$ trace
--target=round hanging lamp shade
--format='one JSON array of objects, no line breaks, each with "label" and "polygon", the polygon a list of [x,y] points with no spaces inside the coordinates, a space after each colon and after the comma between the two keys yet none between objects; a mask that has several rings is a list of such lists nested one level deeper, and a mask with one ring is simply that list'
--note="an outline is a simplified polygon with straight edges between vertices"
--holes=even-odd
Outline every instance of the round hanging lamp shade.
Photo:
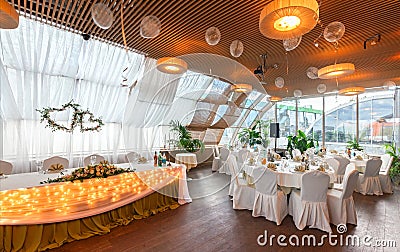
[{"label": "round hanging lamp shade", "polygon": [[339,95],[351,96],[360,94],[365,92],[365,88],[363,87],[347,87],[349,88],[345,88],[338,91]]},{"label": "round hanging lamp shade", "polygon": [[265,6],[260,15],[259,26],[260,32],[265,36],[272,39],[283,40],[289,39],[301,36],[312,30],[315,26],[319,17],[319,7],[317,1],[313,0],[275,0]]},{"label": "round hanging lamp shade", "polygon": [[239,84],[235,84],[231,86],[231,90],[238,93],[248,93],[252,91],[252,85],[243,83]]},{"label": "round hanging lamp shade", "polygon": [[172,57],[165,57],[157,60],[157,69],[162,72],[169,74],[181,74],[186,72],[187,70],[187,63],[183,60],[178,58]]},{"label": "round hanging lamp shade", "polygon": [[19,23],[19,16],[15,9],[5,0],[0,0],[0,29],[14,29],[18,27]]},{"label": "round hanging lamp shade", "polygon": [[277,96],[271,96],[269,100],[272,102],[278,102],[282,100],[282,98]]},{"label": "round hanging lamp shade", "polygon": [[339,64],[336,64],[327,66],[322,68],[318,70],[318,78],[323,79],[329,79],[346,76],[351,74],[355,72],[355,68],[354,64],[350,63],[343,63]]}]

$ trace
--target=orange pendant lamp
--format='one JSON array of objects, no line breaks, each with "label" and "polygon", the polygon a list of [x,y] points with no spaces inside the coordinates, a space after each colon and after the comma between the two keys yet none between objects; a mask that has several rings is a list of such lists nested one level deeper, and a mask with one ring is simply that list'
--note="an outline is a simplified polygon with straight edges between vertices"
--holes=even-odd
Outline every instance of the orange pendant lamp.
[{"label": "orange pendant lamp", "polygon": [[319,6],[316,0],[275,0],[265,6],[260,15],[259,26],[260,32],[265,36],[272,39],[283,40],[289,39],[301,36],[311,31],[317,23],[319,18]]},{"label": "orange pendant lamp", "polygon": [[5,0],[0,0],[0,29],[14,29],[18,27],[19,23],[19,15],[12,5],[11,5]]}]

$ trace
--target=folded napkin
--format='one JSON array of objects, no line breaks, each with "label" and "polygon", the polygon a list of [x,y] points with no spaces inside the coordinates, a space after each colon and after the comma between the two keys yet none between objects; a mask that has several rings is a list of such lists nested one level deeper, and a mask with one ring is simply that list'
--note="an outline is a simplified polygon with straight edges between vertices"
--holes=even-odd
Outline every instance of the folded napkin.
[{"label": "folded napkin", "polygon": [[301,165],[299,165],[295,167],[294,171],[301,172],[305,172],[305,166]]},{"label": "folded napkin", "polygon": [[48,169],[49,172],[55,172],[62,171],[64,168],[65,167],[61,164],[52,164]]},{"label": "folded napkin", "polygon": [[276,164],[272,163],[268,163],[267,165],[267,169],[268,168],[271,170],[275,171],[277,167],[276,168]]},{"label": "folded napkin", "polygon": [[141,156],[138,160],[138,163],[143,164],[141,163],[146,163],[148,160],[144,157]]},{"label": "folded napkin", "polygon": [[293,159],[295,162],[300,162],[302,159],[302,157],[300,156],[294,156]]}]

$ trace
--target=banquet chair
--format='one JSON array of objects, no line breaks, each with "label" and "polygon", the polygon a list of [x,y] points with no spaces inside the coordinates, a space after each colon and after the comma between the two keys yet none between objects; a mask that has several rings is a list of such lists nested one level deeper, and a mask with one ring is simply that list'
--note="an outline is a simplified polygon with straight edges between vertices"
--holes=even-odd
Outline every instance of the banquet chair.
[{"label": "banquet chair", "polygon": [[237,161],[239,169],[240,172],[242,170],[245,163],[247,159],[249,154],[249,150],[245,149],[241,149],[240,151],[239,149]]},{"label": "banquet chair", "polygon": [[221,163],[221,160],[220,153],[219,149],[217,145],[216,145],[212,147],[213,151],[213,156],[212,171],[215,172],[213,171],[218,171],[220,167]]},{"label": "banquet chair", "polygon": [[57,156],[55,156],[44,160],[43,163],[43,169],[44,171],[49,170],[49,168],[53,165],[61,164],[63,167],[63,169],[65,169],[69,168],[69,163],[68,159]]},{"label": "banquet chair", "polygon": [[335,178],[335,182],[337,178],[337,172],[339,168],[340,164],[341,163],[337,160],[333,158],[326,158],[325,161],[334,171]]},{"label": "banquet chair", "polygon": [[[128,152],[126,155],[126,161],[129,163],[134,162],[138,163],[137,162],[141,155],[139,153],[135,152]],[[89,157],[89,161],[90,163],[90,159]]]},{"label": "banquet chair", "polygon": [[297,190],[292,191],[289,201],[289,215],[293,216],[293,220],[296,226],[299,230],[303,230],[306,226],[310,226],[310,228],[316,228],[328,232],[332,232],[330,225],[329,215],[327,203],[327,194],[330,178],[326,173],[314,170],[306,173],[302,176],[301,191]]},{"label": "banquet chair", "polygon": [[343,182],[343,191],[339,191],[334,189],[329,189],[327,195],[327,201],[329,213],[330,222],[335,225],[350,223],[356,225],[357,225],[357,219],[356,210],[354,202],[352,195],[357,184],[359,173],[357,170],[354,170],[349,173],[345,174]]},{"label": "banquet chair", "polygon": [[94,155],[90,155],[84,158],[84,165],[85,167],[91,163],[91,156],[95,156],[96,157],[95,164],[99,164],[100,162],[105,160],[106,159],[102,156],[97,154],[92,154]]},{"label": "banquet chair", "polygon": [[264,216],[268,220],[275,222],[279,226],[288,213],[287,204],[287,197],[282,191],[277,189],[277,175],[273,170],[262,168],[254,169],[253,174],[256,189],[252,215],[253,217]]},{"label": "banquet chair", "polygon": [[339,161],[339,166],[336,173],[335,172],[336,181],[334,182],[341,183],[342,183],[344,175],[346,171],[347,165],[351,164],[350,163],[350,160],[347,158],[339,155],[335,155],[334,158],[335,159],[338,161]]},{"label": "banquet chair", "polygon": [[357,184],[356,191],[364,195],[368,194],[369,195],[383,195],[383,194],[379,178],[379,171],[382,163],[382,159],[371,159],[367,161],[366,166],[365,172],[364,174],[360,174],[358,180]]},{"label": "banquet chair", "polygon": [[219,173],[224,173],[229,175],[231,174],[228,167],[227,166],[227,160],[230,153],[229,149],[222,147],[220,151],[220,162],[218,170],[219,170]]},{"label": "banquet chair", "polygon": [[389,176],[389,172],[394,158],[388,154],[385,154],[381,156],[382,163],[379,174],[379,178],[381,186],[383,193],[393,193],[393,189],[390,177]]},{"label": "banquet chair", "polygon": [[6,175],[10,175],[12,173],[13,165],[11,163],[4,161],[0,160],[0,173],[2,173]]},{"label": "banquet chair", "polygon": [[298,149],[293,149],[292,152],[292,157],[299,156],[303,155],[302,154],[300,150]]},{"label": "banquet chair", "polygon": [[237,170],[238,172],[237,162],[235,156],[229,155],[227,162],[231,175],[231,184],[233,184],[232,190],[233,189],[232,193],[233,209],[243,209],[252,210],[253,208],[255,196],[255,189],[249,186],[245,180],[238,177]]}]

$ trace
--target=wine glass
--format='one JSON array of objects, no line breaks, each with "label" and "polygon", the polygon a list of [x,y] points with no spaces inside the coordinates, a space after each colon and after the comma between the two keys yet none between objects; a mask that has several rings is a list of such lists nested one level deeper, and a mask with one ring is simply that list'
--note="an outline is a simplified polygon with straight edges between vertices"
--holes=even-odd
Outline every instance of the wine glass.
[{"label": "wine glass", "polygon": [[93,165],[96,163],[96,156],[95,155],[91,155],[90,158],[90,164]]},{"label": "wine glass", "polygon": [[43,160],[37,160],[35,161],[37,169],[37,170],[39,174],[43,174],[44,173],[43,166]]},{"label": "wine glass", "polygon": [[285,156],[289,161],[291,158],[291,156],[289,151],[285,151]]}]

